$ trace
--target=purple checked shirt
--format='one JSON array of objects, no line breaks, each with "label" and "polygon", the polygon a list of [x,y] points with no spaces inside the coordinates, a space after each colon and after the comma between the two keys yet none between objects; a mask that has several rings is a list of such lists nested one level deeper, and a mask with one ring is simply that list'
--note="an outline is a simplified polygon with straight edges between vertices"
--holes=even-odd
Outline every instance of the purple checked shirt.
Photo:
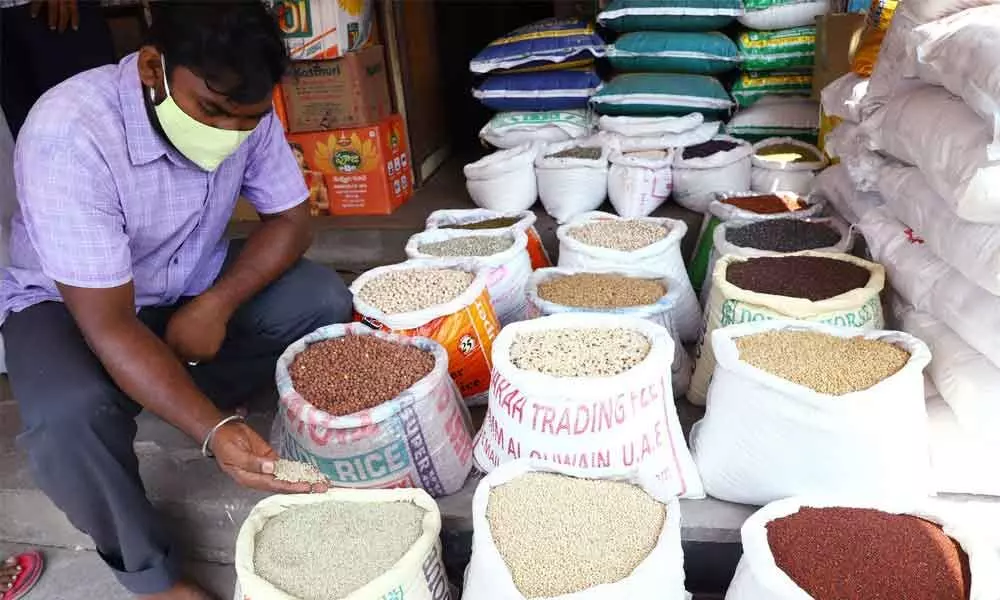
[{"label": "purple checked shirt", "polygon": [[213,173],[206,173],[178,153],[154,131],[145,106],[135,54],[118,63],[85,72],[53,88],[37,102],[19,135],[15,153],[15,173],[19,208],[11,222],[11,267],[4,269],[0,287],[0,319],[41,302],[61,299],[54,282],[85,288],[110,288],[134,281],[137,307],[173,304],[179,297],[197,295],[207,289],[218,276],[228,247],[223,235],[239,195],[246,197],[262,215],[278,213],[302,203],[309,196],[302,176],[275,115],[267,115],[246,142]]}]

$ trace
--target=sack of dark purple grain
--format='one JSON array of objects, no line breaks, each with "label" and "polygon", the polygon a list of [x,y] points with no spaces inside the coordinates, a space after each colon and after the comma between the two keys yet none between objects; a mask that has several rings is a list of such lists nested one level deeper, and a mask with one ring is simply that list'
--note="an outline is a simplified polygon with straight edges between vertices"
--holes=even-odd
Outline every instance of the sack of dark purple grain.
[{"label": "sack of dark purple grain", "polygon": [[882,329],[884,322],[880,294],[885,284],[885,271],[881,265],[848,255],[807,251],[780,256],[750,258],[724,255],[715,265],[712,277],[712,287],[704,314],[704,326],[695,350],[696,364],[687,398],[694,404],[704,405],[716,363],[710,341],[712,332],[721,327],[761,320],[786,319],[813,321],[839,326],[867,329]]},{"label": "sack of dark purple grain", "polygon": [[374,488],[419,487],[436,497],[454,493],[462,486],[472,466],[471,424],[459,391],[448,372],[448,354],[440,344],[425,337],[411,337],[377,331],[360,323],[325,326],[289,346],[277,362],[276,377],[280,399],[274,437],[280,457],[314,464],[337,487]]}]

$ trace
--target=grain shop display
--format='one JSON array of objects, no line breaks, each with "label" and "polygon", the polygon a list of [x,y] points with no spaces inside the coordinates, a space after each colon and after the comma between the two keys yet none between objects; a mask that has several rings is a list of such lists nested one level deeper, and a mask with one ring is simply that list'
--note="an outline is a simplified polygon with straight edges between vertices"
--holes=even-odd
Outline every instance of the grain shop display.
[{"label": "grain shop display", "polygon": [[524,232],[528,238],[527,248],[533,269],[551,267],[552,263],[535,226],[537,218],[534,212],[529,210],[523,211],[506,212],[481,209],[445,209],[435,211],[428,216],[426,223],[426,229],[458,229],[470,231],[501,231],[512,229]]},{"label": "grain shop display", "polygon": [[632,307],[654,304],[666,295],[667,291],[666,287],[661,281],[614,274],[588,273],[578,273],[552,279],[538,284],[537,292],[540,299],[557,304],[580,308],[605,309]]},{"label": "grain shop display", "polygon": [[458,269],[426,268],[415,268],[402,270],[387,271],[370,279],[354,293],[359,299],[388,315],[394,315],[419,311],[439,306],[453,301],[469,289],[475,277],[474,273]]},{"label": "grain shop display", "polygon": [[776,219],[742,225],[730,224],[725,231],[725,240],[736,246],[776,252],[792,252],[830,247],[841,241],[841,232],[826,223],[792,219]]},{"label": "grain shop display", "polygon": [[519,369],[538,372],[559,377],[606,377],[624,373],[639,364],[649,354],[650,342],[642,333],[632,330],[617,328],[592,328],[568,329],[554,329],[524,334],[515,338],[510,348],[511,362]]}]

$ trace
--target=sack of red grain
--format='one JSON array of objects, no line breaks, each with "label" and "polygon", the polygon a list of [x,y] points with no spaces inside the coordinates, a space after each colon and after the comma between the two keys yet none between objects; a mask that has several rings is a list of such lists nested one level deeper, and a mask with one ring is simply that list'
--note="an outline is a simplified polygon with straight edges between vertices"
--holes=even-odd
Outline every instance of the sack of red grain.
[{"label": "sack of red grain", "polygon": [[528,239],[527,249],[531,260],[532,270],[553,266],[535,225],[538,217],[531,210],[506,212],[481,209],[441,209],[431,213],[426,220],[426,229],[453,229],[481,231],[485,233],[498,233],[503,230],[512,229],[523,231]]},{"label": "sack of red grain", "polygon": [[487,290],[487,273],[478,265],[470,261],[442,260],[410,260],[403,263],[376,268],[361,275],[351,286],[354,301],[355,319],[373,328],[404,335],[428,337],[440,343],[448,353],[448,369],[468,404],[485,403],[489,385],[493,341],[501,328]]}]

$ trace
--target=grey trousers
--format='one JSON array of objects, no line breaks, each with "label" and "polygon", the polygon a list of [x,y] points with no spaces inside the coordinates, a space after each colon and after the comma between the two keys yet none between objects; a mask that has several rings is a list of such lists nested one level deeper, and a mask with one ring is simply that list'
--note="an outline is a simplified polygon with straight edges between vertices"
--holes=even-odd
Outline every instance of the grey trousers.
[{"label": "grey trousers", "polygon": [[[137,430],[135,419],[142,408],[119,390],[91,351],[64,304],[49,301],[10,315],[3,326],[11,385],[19,407],[24,429],[17,443],[27,454],[35,481],[78,529],[92,537],[102,558],[112,568],[122,585],[134,594],[152,594],[166,591],[179,580],[178,557],[165,523],[147,499],[133,446]],[[221,408],[229,408],[255,390],[274,385],[274,365],[279,354],[293,341],[321,326],[351,320],[351,297],[336,272],[304,260],[238,310],[230,322],[223,347],[214,361],[190,368],[196,382]],[[143,308],[138,317],[161,337],[174,307]]]}]

